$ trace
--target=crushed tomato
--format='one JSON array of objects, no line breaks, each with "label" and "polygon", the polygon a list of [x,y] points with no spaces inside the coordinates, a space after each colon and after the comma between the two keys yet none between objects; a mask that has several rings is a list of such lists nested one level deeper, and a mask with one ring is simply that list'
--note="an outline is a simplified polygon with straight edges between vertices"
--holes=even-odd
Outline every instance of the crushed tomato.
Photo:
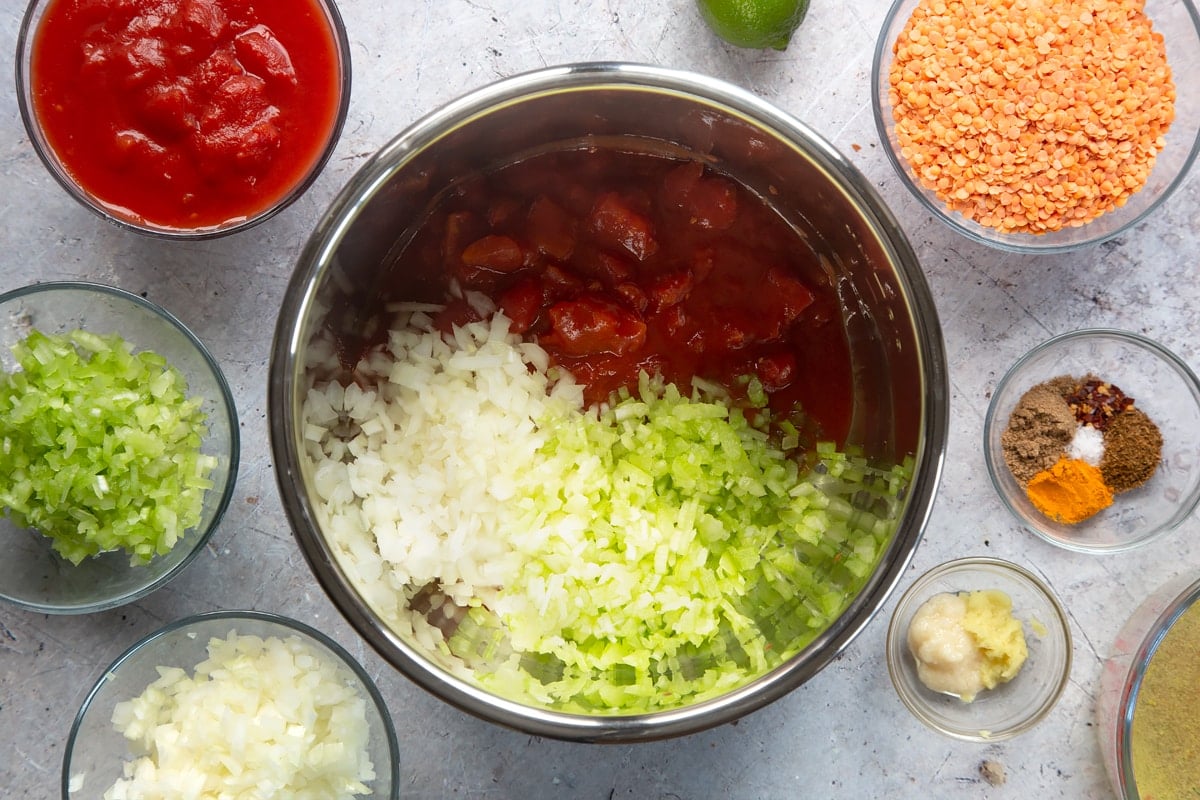
[{"label": "crushed tomato", "polygon": [[116,217],[158,228],[188,230],[216,228],[258,215],[280,201],[309,175],[333,135],[341,98],[341,70],[337,42],[328,17],[316,0],[111,0],[52,0],[35,32],[30,72],[33,113],[58,161],[83,190]]},{"label": "crushed tomato", "polygon": [[735,397],[746,395],[745,375],[757,375],[774,413],[785,418],[798,409],[825,439],[844,440],[852,406],[850,358],[837,294],[811,247],[768,205],[742,185],[700,163],[601,149],[546,153],[465,182],[444,200],[400,256],[393,297],[447,304],[437,324],[443,331],[476,317],[467,302],[450,300],[449,281],[490,296],[512,321],[512,329],[536,341],[583,384],[588,402],[602,402],[620,387],[636,387],[639,372],[658,373],[667,381],[688,388],[694,375],[725,386]]}]

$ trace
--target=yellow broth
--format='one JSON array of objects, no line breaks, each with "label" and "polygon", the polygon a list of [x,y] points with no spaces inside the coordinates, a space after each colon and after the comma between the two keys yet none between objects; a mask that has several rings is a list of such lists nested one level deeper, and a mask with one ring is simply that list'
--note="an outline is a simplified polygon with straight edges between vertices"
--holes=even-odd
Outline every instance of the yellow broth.
[{"label": "yellow broth", "polygon": [[1200,797],[1200,651],[1200,603],[1196,603],[1183,613],[1169,629],[1148,666],[1134,711],[1131,745],[1134,775],[1139,796],[1144,800],[1195,800]]}]

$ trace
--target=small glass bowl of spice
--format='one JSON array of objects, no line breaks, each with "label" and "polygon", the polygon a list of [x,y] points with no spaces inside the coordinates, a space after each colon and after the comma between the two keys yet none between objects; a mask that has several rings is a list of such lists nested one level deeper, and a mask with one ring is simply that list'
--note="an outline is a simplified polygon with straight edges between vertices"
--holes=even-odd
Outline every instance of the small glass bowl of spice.
[{"label": "small glass bowl of spice", "polygon": [[1153,212],[1182,182],[1200,147],[1200,96],[1186,79],[1200,67],[1200,33],[1196,8],[1191,0],[1099,0],[1083,5],[1073,0],[946,2],[942,0],[895,0],[882,26],[873,63],[872,97],[877,129],[901,181],[929,211],[953,229],[975,241],[1016,252],[1060,252],[1105,241],[1121,234]]},{"label": "small glass bowl of spice", "polygon": [[1046,341],[1018,360],[996,386],[985,418],[984,443],[988,474],[1004,503],[1024,526],[1053,543],[1076,551],[1120,551],[1139,545],[1183,522],[1200,500],[1200,381],[1184,362],[1159,344],[1137,334],[1112,329],[1088,329],[1067,333]]},{"label": "small glass bowl of spice", "polygon": [[1065,612],[1045,582],[1024,567],[999,559],[972,556],[944,563],[923,574],[905,592],[894,610],[887,634],[886,656],[890,676],[900,700],[922,722],[942,734],[967,741],[1000,741],[1031,729],[1051,711],[1068,682],[1071,666],[1072,641]]}]

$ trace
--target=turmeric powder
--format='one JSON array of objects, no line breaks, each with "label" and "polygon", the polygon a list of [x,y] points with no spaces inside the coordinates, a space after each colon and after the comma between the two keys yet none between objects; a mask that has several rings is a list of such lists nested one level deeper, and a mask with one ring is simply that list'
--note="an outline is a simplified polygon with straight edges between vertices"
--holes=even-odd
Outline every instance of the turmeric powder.
[{"label": "turmeric powder", "polygon": [[1082,460],[1063,456],[1052,467],[1036,474],[1029,481],[1026,488],[1027,495],[1035,507],[1044,515],[1058,522],[1072,524],[1079,523],[1113,504],[1113,493],[1105,483],[1100,469]]}]

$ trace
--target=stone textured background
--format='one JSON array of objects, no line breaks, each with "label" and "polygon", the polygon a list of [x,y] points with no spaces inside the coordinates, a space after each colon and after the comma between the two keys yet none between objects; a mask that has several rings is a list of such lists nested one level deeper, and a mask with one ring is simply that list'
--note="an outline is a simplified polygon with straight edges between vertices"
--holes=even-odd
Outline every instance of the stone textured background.
[{"label": "stone textured background", "polygon": [[[900,184],[881,150],[870,108],[870,66],[887,0],[814,0],[808,18],[787,52],[753,52],[724,46],[705,29],[691,0],[524,0],[339,0],[355,58],[353,98],[343,138],[324,173],[301,201],[251,233],[193,245],[168,245],[113,228],[81,208],[53,182],[29,146],[15,102],[11,57],[0,70],[0,292],[36,281],[79,278],[115,284],[166,306],[203,338],[225,370],[241,412],[243,451],[237,494],[208,551],[171,584],[135,605],[83,618],[46,617],[0,606],[0,797],[33,799],[58,797],[62,752],[73,715],[87,690],[113,658],[141,636],[176,618],[211,609],[249,607],[289,614],[323,629],[346,646],[379,682],[401,733],[403,796],[415,800],[454,798],[691,800],[695,798],[878,797],[966,798],[1099,798],[1111,795],[1096,739],[1094,705],[1102,661],[1122,621],[1153,588],[1180,574],[1200,571],[1196,520],[1132,553],[1097,558],[1056,549],[1018,528],[1003,510],[986,476],[980,445],[983,416],[991,390],[1013,359],[1052,334],[1084,326],[1113,326],[1146,333],[1199,366],[1196,270],[1200,193],[1193,178],[1148,221],[1115,242],[1065,256],[1021,257],[974,245],[936,222]],[[856,164],[892,208],[920,257],[938,302],[951,369],[952,416],[943,480],[928,530],[900,590],[924,570],[950,558],[981,553],[1012,559],[1045,576],[1069,607],[1075,644],[1072,683],[1048,720],[1022,738],[986,746],[957,743],[928,731],[901,706],[889,682],[882,649],[893,599],[837,661],[793,694],[739,722],[688,738],[634,746],[587,746],[541,740],[478,721],[425,694],[367,650],[317,586],[292,539],[278,499],[267,438],[266,372],[274,315],[298,251],[322,210],[366,157],[427,111],[497,78],[543,66],[584,60],[627,60],[695,70],[739,84],[810,124]],[[22,4],[11,0],[0,9],[0,50],[13,54]],[[979,777],[985,758],[1004,765],[1008,784],[995,789]]]}]

